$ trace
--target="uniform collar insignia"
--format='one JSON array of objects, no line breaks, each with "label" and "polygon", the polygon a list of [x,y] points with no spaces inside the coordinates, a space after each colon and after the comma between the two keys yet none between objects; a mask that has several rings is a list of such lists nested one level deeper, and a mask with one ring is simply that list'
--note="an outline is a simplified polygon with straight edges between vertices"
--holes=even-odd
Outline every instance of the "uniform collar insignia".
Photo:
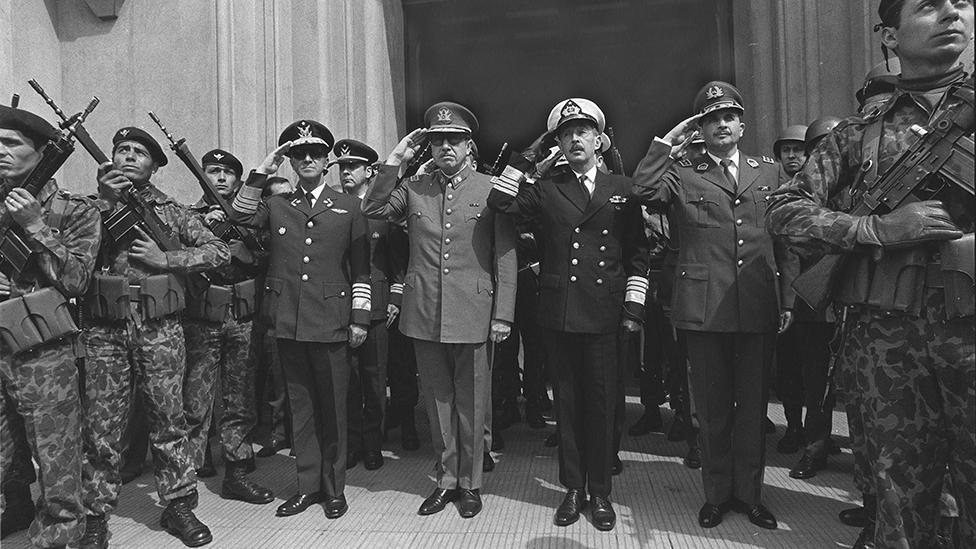
[{"label": "uniform collar insignia", "polygon": [[705,171],[707,170],[709,166],[707,162],[703,162],[696,167],[696,171]]},{"label": "uniform collar insignia", "polygon": [[724,91],[718,86],[710,86],[706,91],[706,99],[716,99],[724,96]]},{"label": "uniform collar insignia", "polygon": [[580,107],[572,100],[567,100],[560,113],[560,116],[563,118],[570,116],[578,115],[581,111]]},{"label": "uniform collar insignia", "polygon": [[437,118],[438,122],[446,123],[450,123],[452,120],[452,114],[450,109],[446,107],[441,107],[438,111]]},{"label": "uniform collar insignia", "polygon": [[299,133],[299,138],[307,138],[312,137],[311,128],[307,121],[302,121],[297,128]]},{"label": "uniform collar insignia", "polygon": [[759,164],[756,160],[752,158],[748,158],[747,160],[746,158],[746,163],[753,168],[758,168]]},{"label": "uniform collar insignia", "polygon": [[333,200],[330,198],[325,198],[322,202],[323,206],[327,208],[331,208],[334,204]]}]

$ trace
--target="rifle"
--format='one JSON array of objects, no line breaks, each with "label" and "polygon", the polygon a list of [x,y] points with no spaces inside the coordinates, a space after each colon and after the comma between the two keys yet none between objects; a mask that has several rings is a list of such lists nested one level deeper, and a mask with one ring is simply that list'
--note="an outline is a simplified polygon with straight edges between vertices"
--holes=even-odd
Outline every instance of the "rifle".
[{"label": "rifle", "polygon": [[[182,248],[179,238],[137,192],[132,192],[131,187],[124,190],[119,198],[124,205],[104,220],[104,225],[110,237],[121,247],[127,247],[138,235],[133,228],[138,225],[164,251],[178,250]],[[93,159],[100,166],[110,161],[106,154],[99,148],[80,120],[74,127],[74,135]],[[27,82],[33,88],[66,124],[68,120],[65,114],[36,81],[32,79]],[[99,99],[94,95],[90,104],[92,108],[99,103]]]},{"label": "rifle", "polygon": [[[971,136],[974,126],[974,93],[972,88],[960,87],[949,93],[962,100],[951,108],[943,110],[925,127],[915,125],[910,128],[920,138],[901,154],[876,182],[867,182],[867,188],[850,212],[852,216],[863,216],[890,212],[907,201],[917,201],[916,192],[928,183],[931,175],[939,175],[950,185],[958,187],[970,195],[974,195],[974,142]],[[827,254],[802,272],[792,283],[797,295],[817,311],[824,311],[848,256],[844,254]]]},{"label": "rifle", "polygon": [[178,157],[196,178],[203,191],[206,201],[217,206],[225,215],[225,221],[215,223],[211,228],[212,232],[224,241],[237,240],[242,241],[251,251],[262,251],[263,247],[254,234],[230,221],[234,213],[228,203],[219,193],[189,149],[185,138],[175,139],[162,123],[156,114],[150,111],[149,116],[160,128],[170,143],[170,147]]},{"label": "rifle", "polygon": [[[90,114],[97,104],[97,101],[91,101],[84,111],[68,117],[60,124],[61,132],[44,147],[41,157],[38,163],[19,186],[35,197],[61,167],[74,150],[75,129]],[[20,227],[14,220],[9,211],[4,211],[0,221],[0,271],[10,279],[17,279],[34,264],[36,254],[23,240]]]},{"label": "rifle", "polygon": [[509,146],[509,142],[504,142],[494,162],[490,165],[483,165],[483,173],[489,176],[496,176],[500,174],[503,167],[502,162],[504,156]]},{"label": "rifle", "polygon": [[606,132],[610,139],[611,145],[610,150],[611,156],[614,166],[613,172],[619,175],[624,175],[624,169],[621,155],[617,147],[613,127],[607,127]]}]

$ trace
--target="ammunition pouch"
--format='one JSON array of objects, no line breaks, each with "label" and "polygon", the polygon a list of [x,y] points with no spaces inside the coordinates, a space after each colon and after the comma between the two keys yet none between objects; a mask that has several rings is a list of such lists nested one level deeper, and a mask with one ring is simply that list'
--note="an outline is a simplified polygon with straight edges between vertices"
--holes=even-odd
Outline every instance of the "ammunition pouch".
[{"label": "ammunition pouch", "polygon": [[160,318],[183,310],[186,305],[184,287],[179,278],[172,274],[151,275],[142,280],[139,284],[129,284],[126,277],[96,273],[93,279],[87,302],[91,316],[96,319],[115,321],[129,318],[130,302],[138,303],[143,320]]},{"label": "ammunition pouch", "polygon": [[12,228],[7,230],[0,241],[0,271],[11,279],[16,279],[32,264],[35,254],[16,231]]},{"label": "ammunition pouch", "polygon": [[920,314],[923,302],[930,253],[926,247],[913,247],[900,250],[886,250],[881,260],[876,262],[869,254],[858,255],[852,258],[847,267],[836,295],[836,301],[844,305],[857,305],[892,313],[903,313],[915,316]]},{"label": "ammunition pouch", "polygon": [[92,317],[97,319],[114,321],[126,319],[129,315],[130,290],[127,278],[123,276],[105,274],[96,272],[93,276],[86,302],[88,310]]},{"label": "ammunition pouch", "polygon": [[233,285],[234,304],[233,311],[236,319],[241,321],[253,318],[257,311],[257,304],[256,281],[252,278]]},{"label": "ammunition pouch", "polygon": [[944,242],[941,247],[941,271],[945,294],[947,319],[973,317],[976,306],[976,258],[974,252],[974,233],[969,233],[959,239]]},{"label": "ammunition pouch", "polygon": [[138,294],[143,318],[147,320],[159,318],[181,311],[186,308],[185,290],[181,281],[173,274],[150,275],[141,281]]},{"label": "ammunition pouch", "polygon": [[46,343],[77,334],[79,330],[72,317],[68,302],[60,292],[53,288],[45,288],[25,295],[0,302],[0,336],[14,354],[29,350]]},{"label": "ammunition pouch", "polygon": [[188,318],[216,322],[224,322],[228,311],[238,320],[248,320],[255,314],[256,296],[256,288],[254,279],[249,279],[229,286],[225,285],[210,284],[200,291],[191,293],[185,313]]}]

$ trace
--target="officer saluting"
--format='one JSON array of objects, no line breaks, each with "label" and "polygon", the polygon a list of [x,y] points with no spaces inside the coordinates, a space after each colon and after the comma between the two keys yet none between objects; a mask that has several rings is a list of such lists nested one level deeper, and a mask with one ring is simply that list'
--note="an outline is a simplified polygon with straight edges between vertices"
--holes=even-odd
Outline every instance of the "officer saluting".
[{"label": "officer saluting", "polygon": [[[737,149],[744,127],[741,95],[732,85],[717,81],[706,84],[695,97],[694,114],[669,132],[663,140],[656,138],[635,172],[636,192],[653,207],[670,210],[680,243],[673,298],[672,323],[685,337],[690,367],[690,390],[701,424],[702,472],[706,502],[699,512],[699,524],[706,529],[717,525],[730,507],[747,514],[751,522],[763,528],[776,528],[776,519],[761,503],[765,448],[763,422],[766,415],[768,391],[766,377],[773,357],[777,330],[785,330],[791,320],[792,293],[789,280],[779,280],[778,273],[795,268],[784,247],[776,246],[765,229],[766,198],[779,186],[779,171],[773,159],[748,157]],[[705,143],[706,151],[675,163],[669,156],[683,145],[696,120]]]},{"label": "officer saluting", "polygon": [[[602,143],[605,118],[599,107],[589,99],[573,98],[557,103],[548,117],[547,132],[528,152],[532,159],[517,155],[500,177],[496,178],[488,202],[495,210],[535,220],[540,250],[544,250],[540,265],[539,323],[545,332],[547,359],[552,366],[561,440],[559,446],[560,480],[568,491],[554,518],[555,525],[564,526],[577,522],[589,489],[594,525],[601,530],[613,529],[616,517],[609,498],[612,483],[611,466],[614,450],[614,420],[618,391],[618,334],[622,327],[628,331],[639,331],[646,294],[649,252],[638,202],[629,198],[632,180],[598,171],[597,155]],[[532,171],[532,163],[554,141],[570,167],[529,185],[523,175]]]},{"label": "officer saluting", "polygon": [[[265,284],[262,314],[268,316],[276,335],[292,413],[299,492],[276,509],[279,516],[297,515],[312,505],[324,501],[326,518],[336,519],[349,509],[344,494],[346,470],[346,414],[351,350],[364,342],[370,317],[369,252],[365,224],[358,199],[327,187],[324,175],[334,136],[323,124],[310,120],[300,120],[288,126],[279,136],[279,146],[249,176],[233,204],[240,220],[270,231],[270,262]],[[295,192],[278,195],[261,202],[261,192],[269,176],[277,171],[286,154],[299,178]]]}]

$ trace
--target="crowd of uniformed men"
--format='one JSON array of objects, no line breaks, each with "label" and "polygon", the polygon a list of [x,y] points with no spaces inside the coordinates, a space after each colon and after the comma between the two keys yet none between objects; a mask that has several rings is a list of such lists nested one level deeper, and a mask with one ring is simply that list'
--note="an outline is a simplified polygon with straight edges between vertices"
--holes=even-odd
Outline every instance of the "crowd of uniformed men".
[{"label": "crowd of uniformed men", "polygon": [[[976,547],[976,385],[973,312],[973,173],[954,176],[910,162],[929,141],[972,161],[973,79],[958,62],[973,34],[973,6],[969,0],[881,0],[877,30],[889,60],[867,75],[856,113],[826,113],[808,126],[789,126],[772,146],[775,158],[739,151],[747,103],[732,84],[707,83],[693,100],[693,114],[651,145],[631,179],[609,169],[605,114],[583,97],[562,100],[550,111],[543,135],[494,174],[478,171],[475,114],[457,103],[439,102],[425,111],[425,126],[404,137],[381,164],[374,149],[352,138],[336,141],[324,124],[304,118],[283,129],[276,149],[249,174],[229,151],[214,149],[199,159],[204,173],[230,209],[206,197],[188,208],[159,190],[151,181],[168,156],[149,132],[129,126],[114,133],[110,158],[97,167],[97,196],[75,196],[31,174],[64,134],[33,112],[0,106],[0,253],[4,258],[0,285],[3,535],[26,528],[36,547],[108,547],[108,523],[124,483],[138,475],[149,448],[165,529],[190,547],[208,544],[212,533],[195,515],[198,477],[215,475],[210,438],[217,437],[225,470],[220,496],[255,504],[270,504],[276,495],[247,476],[256,467],[251,442],[260,411],[269,432],[259,458],[292,448],[298,487],[275,511],[284,518],[321,503],[328,520],[344,515],[346,470],[361,461],[368,470],[382,467],[384,430],[400,427],[403,450],[419,448],[413,411],[422,390],[437,464],[436,486],[417,513],[431,515],[454,503],[465,519],[480,513],[483,472],[491,471],[503,428],[522,419],[541,429],[550,415],[558,427],[545,441],[559,450],[559,480],[567,491],[553,522],[566,527],[588,508],[595,528],[609,531],[616,523],[610,497],[624,425],[624,379],[637,373],[645,413],[628,431],[633,437],[662,429],[660,406],[669,394],[675,417],[668,438],[688,441],[687,467],[701,469],[705,502],[697,514],[702,528],[716,527],[728,511],[742,512],[760,528],[778,527],[762,498],[768,390],[773,378],[788,421],[777,451],[801,454],[789,476],[813,478],[837,449],[830,435],[835,396],[844,403],[862,506],[841,512],[841,521],[862,528],[854,547]],[[863,206],[899,166],[920,173],[908,198],[885,208]],[[836,278],[822,279],[832,306],[824,308],[801,290],[800,280],[829,258],[844,260]],[[31,262],[23,269],[7,268],[19,240]],[[323,175],[336,165],[342,189],[332,189]],[[274,175],[287,158],[298,180]]]}]

